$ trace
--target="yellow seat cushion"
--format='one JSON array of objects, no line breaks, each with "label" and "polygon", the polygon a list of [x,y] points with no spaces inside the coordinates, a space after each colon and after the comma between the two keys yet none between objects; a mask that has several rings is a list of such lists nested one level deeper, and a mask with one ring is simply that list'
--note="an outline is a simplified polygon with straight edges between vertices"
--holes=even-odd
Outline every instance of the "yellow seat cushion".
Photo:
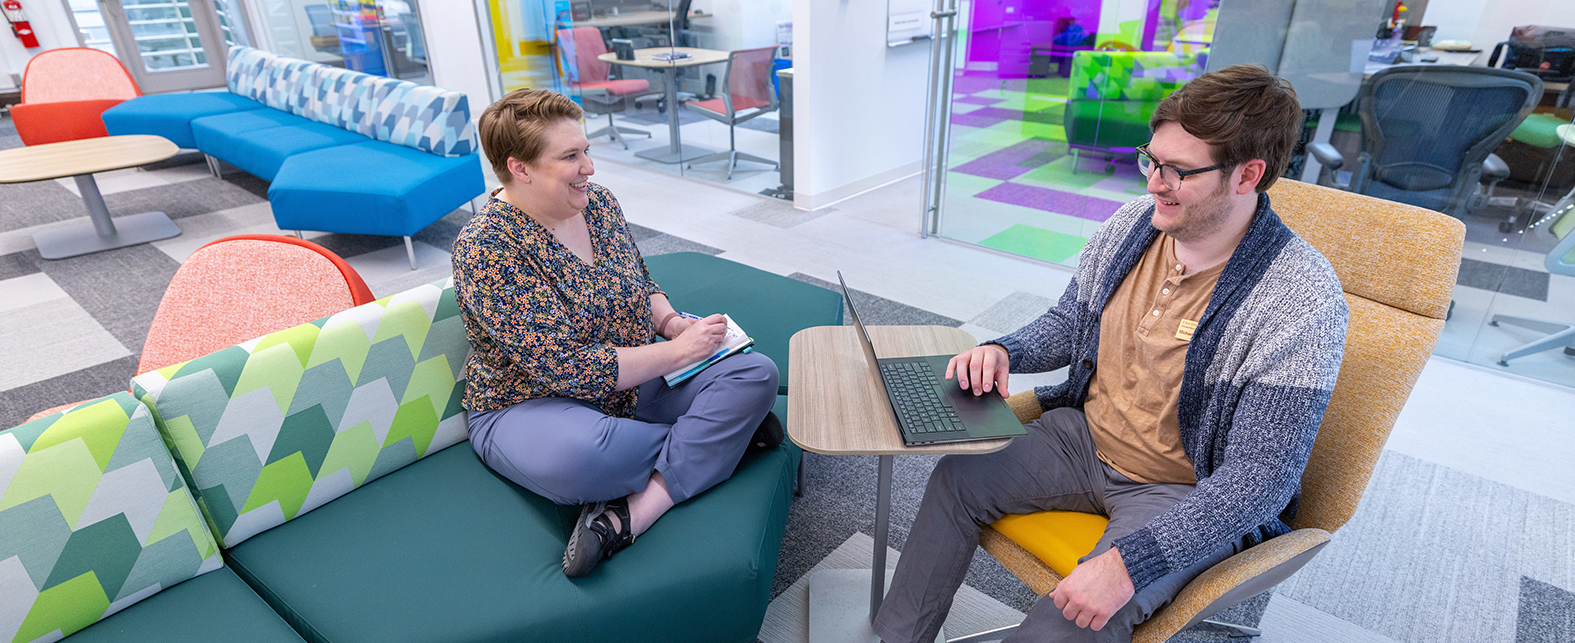
[{"label": "yellow seat cushion", "polygon": [[1064,511],[1048,511],[1031,514],[1008,514],[990,526],[1042,561],[1063,577],[1067,576],[1076,566],[1080,558],[1092,552],[1105,530],[1108,520],[1101,515]]}]

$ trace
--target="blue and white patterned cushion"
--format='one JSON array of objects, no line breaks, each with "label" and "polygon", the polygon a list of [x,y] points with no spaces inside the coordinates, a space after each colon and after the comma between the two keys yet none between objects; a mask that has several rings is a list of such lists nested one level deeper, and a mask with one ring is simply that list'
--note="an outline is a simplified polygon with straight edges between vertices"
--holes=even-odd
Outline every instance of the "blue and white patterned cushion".
[{"label": "blue and white patterned cushion", "polygon": [[469,113],[467,96],[461,92],[403,82],[404,86],[388,94],[376,107],[373,114],[375,129],[369,134],[375,139],[389,142],[445,157],[464,156],[476,150],[476,134]]},{"label": "blue and white patterned cushion", "polygon": [[374,77],[359,94],[354,113],[346,117],[347,124],[344,128],[376,139],[378,120],[377,116],[378,108],[393,98],[393,100],[416,84],[385,77]]},{"label": "blue and white patterned cushion", "polygon": [[263,101],[268,84],[266,71],[270,63],[279,59],[275,54],[248,47],[232,47],[228,55],[227,70],[227,86],[230,93],[254,100]]},{"label": "blue and white patterned cushion", "polygon": [[268,82],[263,101],[267,106],[285,112],[310,118],[307,112],[308,97],[317,65],[308,61],[280,57],[266,67]]},{"label": "blue and white patterned cushion", "polygon": [[364,95],[370,92],[372,83],[379,78],[365,73],[323,65],[318,67],[315,89],[308,95],[310,118],[319,122],[351,131],[356,131],[358,104]]}]

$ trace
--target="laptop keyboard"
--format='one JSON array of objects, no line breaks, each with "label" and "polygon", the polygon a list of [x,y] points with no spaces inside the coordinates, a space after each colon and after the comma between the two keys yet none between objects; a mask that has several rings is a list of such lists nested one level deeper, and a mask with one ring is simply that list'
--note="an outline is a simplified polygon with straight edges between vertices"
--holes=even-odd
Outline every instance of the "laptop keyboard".
[{"label": "laptop keyboard", "polygon": [[881,362],[879,367],[889,393],[897,410],[900,424],[911,433],[920,434],[952,432],[964,430],[962,424],[951,407],[945,404],[933,385],[935,376],[926,362]]}]

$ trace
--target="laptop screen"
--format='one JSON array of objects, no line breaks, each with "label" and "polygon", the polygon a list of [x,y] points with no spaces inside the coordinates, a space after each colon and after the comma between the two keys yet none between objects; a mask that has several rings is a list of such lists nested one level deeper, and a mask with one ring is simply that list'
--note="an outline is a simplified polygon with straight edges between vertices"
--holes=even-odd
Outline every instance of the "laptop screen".
[{"label": "laptop screen", "polygon": [[857,313],[856,308],[842,275],[839,269],[837,272],[843,295],[853,321],[867,360],[871,368],[876,368],[877,357],[873,350],[873,344]]}]

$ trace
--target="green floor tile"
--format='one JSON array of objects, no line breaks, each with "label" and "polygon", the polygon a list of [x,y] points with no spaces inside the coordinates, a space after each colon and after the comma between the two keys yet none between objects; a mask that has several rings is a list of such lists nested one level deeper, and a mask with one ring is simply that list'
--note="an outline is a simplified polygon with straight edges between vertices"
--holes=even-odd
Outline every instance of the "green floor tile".
[{"label": "green floor tile", "polygon": [[1088,241],[1084,238],[1020,224],[1016,224],[980,242],[983,246],[1054,263],[1064,263],[1078,254]]},{"label": "green floor tile", "polygon": [[1067,155],[1033,170],[1017,178],[1080,190],[1088,188],[1108,178],[1103,172],[1093,171],[1085,171],[1073,172],[1073,156]]}]

